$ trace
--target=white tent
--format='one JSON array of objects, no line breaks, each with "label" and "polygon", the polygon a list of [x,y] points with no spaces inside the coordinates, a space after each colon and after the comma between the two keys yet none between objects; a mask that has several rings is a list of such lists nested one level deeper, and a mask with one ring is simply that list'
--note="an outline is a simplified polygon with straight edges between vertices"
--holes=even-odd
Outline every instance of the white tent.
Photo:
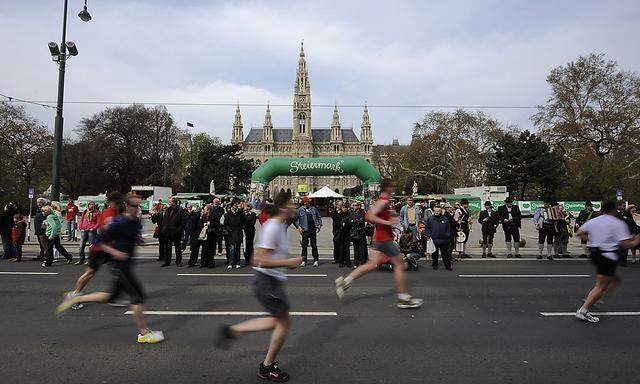
[{"label": "white tent", "polygon": [[327,186],[324,186],[319,190],[310,194],[309,197],[312,198],[342,198],[343,196],[338,193],[337,193]]}]

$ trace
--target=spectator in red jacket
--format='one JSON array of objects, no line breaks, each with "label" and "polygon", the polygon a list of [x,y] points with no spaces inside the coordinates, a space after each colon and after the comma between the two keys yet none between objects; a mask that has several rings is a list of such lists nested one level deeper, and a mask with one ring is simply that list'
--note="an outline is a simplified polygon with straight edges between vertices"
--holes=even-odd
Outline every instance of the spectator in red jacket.
[{"label": "spectator in red jacket", "polygon": [[76,217],[78,216],[79,210],[77,206],[75,205],[74,200],[70,198],[67,204],[65,212],[65,219],[67,223],[67,228],[68,240],[71,241],[76,239],[75,233],[76,227]]},{"label": "spectator in red jacket", "polygon": [[11,234],[11,239],[13,250],[14,258],[10,259],[11,262],[17,262],[21,261],[22,255],[22,247],[25,241],[27,224],[22,214],[18,213],[13,216],[14,223]]},{"label": "spectator in red jacket", "polygon": [[87,205],[87,209],[82,214],[78,227],[81,232],[81,241],[79,249],[79,259],[74,265],[80,265],[85,263],[85,248],[87,245],[92,246],[95,241],[101,213],[97,208],[95,202],[89,201]]}]

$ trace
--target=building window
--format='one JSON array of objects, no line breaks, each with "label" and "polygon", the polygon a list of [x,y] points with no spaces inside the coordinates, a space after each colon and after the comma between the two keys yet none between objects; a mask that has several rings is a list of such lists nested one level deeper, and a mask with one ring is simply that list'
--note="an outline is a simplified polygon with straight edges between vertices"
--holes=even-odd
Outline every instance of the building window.
[{"label": "building window", "polygon": [[300,132],[301,134],[305,134],[306,130],[305,123],[306,122],[304,113],[301,113],[299,116],[299,122]]}]

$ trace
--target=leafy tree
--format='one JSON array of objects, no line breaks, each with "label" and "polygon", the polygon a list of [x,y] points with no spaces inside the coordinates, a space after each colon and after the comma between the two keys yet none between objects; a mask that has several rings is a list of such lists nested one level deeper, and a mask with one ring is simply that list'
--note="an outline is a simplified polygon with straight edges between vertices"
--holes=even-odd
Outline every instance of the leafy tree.
[{"label": "leafy tree", "polygon": [[51,161],[52,136],[45,127],[39,121],[28,116],[23,107],[14,106],[7,103],[0,103],[0,166],[2,170],[0,178],[0,200],[6,201],[11,200],[26,202],[28,188],[33,187],[39,191],[45,190],[49,180]]},{"label": "leafy tree", "polygon": [[416,123],[413,133],[412,143],[407,150],[403,163],[404,168],[419,176],[424,176],[431,181],[431,191],[446,192],[451,192],[454,186],[480,185],[485,182],[487,174],[486,165],[496,141],[506,130],[513,130],[489,116],[481,112],[472,113],[461,109],[451,113],[439,112],[430,112],[425,115],[421,122]]},{"label": "leafy tree", "polygon": [[550,146],[538,136],[533,134],[527,130],[517,135],[506,133],[499,138],[493,147],[494,150],[487,164],[488,174],[488,182],[495,185],[504,185],[521,200],[532,198],[544,198],[554,196],[566,178],[566,172],[561,154],[551,150]]},{"label": "leafy tree", "polygon": [[[589,192],[598,196],[611,195],[618,188],[636,188],[640,174],[640,122],[640,78],[637,74],[619,69],[616,62],[607,60],[603,54],[592,54],[552,70],[547,80],[552,89],[552,95],[543,106],[538,106],[538,112],[532,116],[532,120],[539,129],[541,136],[562,153],[574,176],[578,179],[588,175]],[[616,176],[617,180],[611,180],[612,171]]]},{"label": "leafy tree", "polygon": [[79,142],[88,143],[93,152],[93,157],[98,160],[97,169],[86,169],[82,163],[75,164],[76,168],[84,169],[85,172],[96,172],[102,181],[101,190],[112,189],[127,191],[131,185],[139,184],[172,186],[178,188],[181,180],[180,169],[182,158],[188,150],[188,134],[177,128],[171,115],[164,106],[149,107],[138,105],[133,106],[109,108],[90,117],[82,120],[78,129]]},{"label": "leafy tree", "polygon": [[183,179],[183,183],[190,192],[207,192],[212,179],[217,193],[228,194],[226,193],[241,194],[247,193],[250,185],[250,177],[255,167],[253,161],[241,158],[241,145],[222,145],[218,137],[213,137],[201,132],[193,137],[190,153],[187,157],[188,164]]}]

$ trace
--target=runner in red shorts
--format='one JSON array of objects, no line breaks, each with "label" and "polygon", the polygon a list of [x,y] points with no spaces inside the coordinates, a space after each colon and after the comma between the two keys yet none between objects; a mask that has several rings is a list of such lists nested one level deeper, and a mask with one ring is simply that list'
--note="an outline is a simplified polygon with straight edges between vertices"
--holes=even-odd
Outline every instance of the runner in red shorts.
[{"label": "runner in red shorts", "polygon": [[397,292],[397,307],[404,309],[422,307],[423,299],[413,298],[407,293],[405,275],[405,266],[399,246],[394,240],[393,229],[398,223],[397,215],[391,210],[389,198],[394,191],[394,183],[390,180],[384,180],[381,185],[381,194],[377,202],[366,214],[366,220],[374,224],[375,228],[373,239],[373,250],[367,263],[361,265],[344,278],[340,277],[335,280],[336,292],[339,298],[343,298],[345,290],[349,288],[354,280],[370,272],[376,270],[378,266],[388,260],[394,265],[393,271]]}]

